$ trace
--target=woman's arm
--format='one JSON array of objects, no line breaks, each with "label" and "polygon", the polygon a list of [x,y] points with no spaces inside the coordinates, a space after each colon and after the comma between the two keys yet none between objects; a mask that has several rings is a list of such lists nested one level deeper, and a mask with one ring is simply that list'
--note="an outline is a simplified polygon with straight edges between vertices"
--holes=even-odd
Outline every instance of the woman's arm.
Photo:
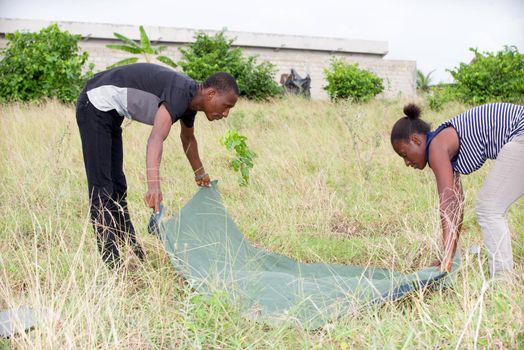
[{"label": "woman's arm", "polygon": [[443,255],[440,267],[442,271],[450,271],[453,259],[456,249],[461,227],[463,216],[463,193],[459,175],[453,171],[448,152],[436,145],[432,145],[430,149],[430,155],[432,167],[436,180],[439,197],[439,210],[441,221],[443,237]]},{"label": "woman's arm", "polygon": [[444,256],[442,260],[441,267],[441,271],[450,271],[452,263],[456,250],[462,226],[464,207],[464,197],[460,177],[458,173],[454,172],[453,177],[452,203],[449,208],[450,214],[446,215],[447,226],[448,226],[446,231],[443,230],[444,252]]}]

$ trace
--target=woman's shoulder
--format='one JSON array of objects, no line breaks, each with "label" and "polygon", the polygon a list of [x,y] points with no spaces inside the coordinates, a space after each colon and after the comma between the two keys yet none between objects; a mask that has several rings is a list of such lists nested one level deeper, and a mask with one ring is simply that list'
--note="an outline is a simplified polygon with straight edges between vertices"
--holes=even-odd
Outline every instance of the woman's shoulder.
[{"label": "woman's shoulder", "polygon": [[459,136],[457,132],[453,126],[449,125],[441,130],[437,135],[435,135],[432,141],[432,147],[435,151],[442,152],[447,152],[451,159],[458,153],[460,146],[460,140]]}]

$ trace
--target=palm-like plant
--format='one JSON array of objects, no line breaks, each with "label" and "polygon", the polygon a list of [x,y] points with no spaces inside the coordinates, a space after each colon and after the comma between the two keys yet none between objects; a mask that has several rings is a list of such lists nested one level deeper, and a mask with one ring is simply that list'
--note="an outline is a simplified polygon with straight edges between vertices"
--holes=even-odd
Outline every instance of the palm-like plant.
[{"label": "palm-like plant", "polygon": [[[156,60],[161,62],[174,68],[178,65],[170,58],[164,55],[159,54],[167,48],[167,45],[152,46],[150,41],[142,25],[139,27],[140,33],[140,45],[136,42],[119,33],[113,33],[116,38],[120,40],[123,44],[109,44],[105,47],[127,52],[137,55],[142,55],[147,63],[151,63],[151,56],[156,55]],[[107,67],[109,69],[123,65],[135,63],[138,61],[139,57],[130,57],[117,62]]]},{"label": "palm-like plant", "polygon": [[433,70],[426,75],[421,71],[417,69],[417,89],[422,91],[425,92],[429,92],[432,78],[431,79],[431,74],[435,71]]}]

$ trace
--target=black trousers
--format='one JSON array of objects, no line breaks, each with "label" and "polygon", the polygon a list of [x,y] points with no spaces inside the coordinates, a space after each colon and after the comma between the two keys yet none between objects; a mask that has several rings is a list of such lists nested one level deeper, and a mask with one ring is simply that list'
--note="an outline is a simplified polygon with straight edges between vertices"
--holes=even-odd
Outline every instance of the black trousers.
[{"label": "black trousers", "polygon": [[90,216],[97,238],[97,244],[103,260],[111,268],[121,264],[119,245],[128,244],[140,259],[144,259],[144,251],[136,239],[135,231],[129,215],[126,198],[127,192],[127,185],[123,167],[122,123],[124,118],[114,110],[103,112],[98,110],[90,102],[85,92],[83,90],[77,101],[76,110],[76,117],[80,132],[84,160],[87,177],[90,203]]}]

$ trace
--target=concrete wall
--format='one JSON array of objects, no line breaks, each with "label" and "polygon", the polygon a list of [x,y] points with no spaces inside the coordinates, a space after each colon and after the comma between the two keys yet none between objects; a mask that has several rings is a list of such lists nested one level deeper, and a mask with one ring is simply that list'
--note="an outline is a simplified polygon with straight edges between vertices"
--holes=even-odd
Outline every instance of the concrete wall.
[{"label": "concrete wall", "polygon": [[[289,73],[292,67],[301,75],[310,74],[312,81],[311,88],[312,98],[327,99],[327,95],[323,89],[324,84],[323,69],[329,66],[331,57],[335,56],[352,63],[358,63],[361,68],[368,69],[384,79],[385,90],[384,97],[391,98],[401,95],[411,97],[416,95],[416,63],[412,61],[388,60],[383,58],[388,52],[387,43],[382,41],[372,41],[271,34],[236,32],[227,31],[226,36],[236,39],[234,44],[242,48],[245,55],[258,55],[260,60],[267,60],[276,65],[277,71],[275,78],[279,82],[281,74]],[[95,64],[95,70],[102,70],[113,63],[131,56],[127,53],[109,49],[105,45],[118,42],[113,39],[113,32],[117,32],[133,39],[138,39],[139,31],[138,26],[68,22],[58,22],[61,29],[77,34],[81,34],[84,39],[79,43],[81,48],[89,52],[91,62]],[[180,28],[156,27],[144,27],[152,43],[168,45],[168,49],[162,53],[177,61],[181,58],[178,48],[192,41],[197,30]],[[0,34],[9,33],[19,30],[38,31],[52,22],[47,21],[4,19],[0,19]],[[2,35],[0,39],[0,47],[5,46],[6,42]],[[216,31],[204,31],[212,36]]]}]

